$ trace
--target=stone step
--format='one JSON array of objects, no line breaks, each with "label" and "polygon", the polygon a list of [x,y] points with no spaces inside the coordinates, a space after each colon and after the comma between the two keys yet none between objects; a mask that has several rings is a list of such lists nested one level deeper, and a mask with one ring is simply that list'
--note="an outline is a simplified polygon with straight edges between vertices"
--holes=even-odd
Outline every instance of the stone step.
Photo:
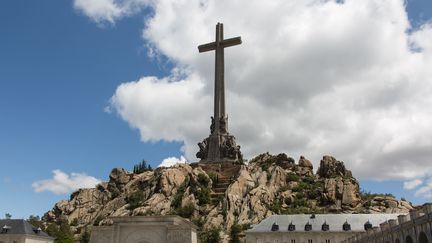
[{"label": "stone step", "polygon": [[226,188],[231,184],[229,183],[218,183],[213,187],[217,188],[215,187],[226,187]]},{"label": "stone step", "polygon": [[225,193],[225,192],[227,188],[219,187],[217,188],[213,188],[213,191],[216,193]]},{"label": "stone step", "polygon": [[214,192],[210,194],[210,197],[213,198],[218,198],[222,196],[223,197],[225,193],[221,192]]}]

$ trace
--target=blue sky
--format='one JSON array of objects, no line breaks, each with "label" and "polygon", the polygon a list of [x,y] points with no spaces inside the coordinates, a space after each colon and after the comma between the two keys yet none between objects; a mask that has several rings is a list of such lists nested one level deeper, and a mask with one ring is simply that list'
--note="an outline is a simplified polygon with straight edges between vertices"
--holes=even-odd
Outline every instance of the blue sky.
[{"label": "blue sky", "polygon": [[[68,193],[58,195],[48,191],[35,192],[32,183],[51,178],[53,170],[60,170],[66,173],[82,173],[106,181],[112,168],[117,167],[132,169],[134,164],[145,158],[153,166],[157,166],[163,159],[172,156],[179,157],[185,153],[181,149],[183,142],[178,139],[155,139],[149,135],[149,140],[140,132],[141,128],[117,112],[106,112],[105,108],[110,105],[109,101],[121,84],[148,76],[154,76],[161,79],[172,74],[172,69],[179,61],[163,53],[162,60],[148,57],[147,39],[142,37],[144,22],[155,14],[151,8],[116,19],[114,23],[98,21],[79,9],[70,1],[47,0],[41,1],[7,0],[0,2],[0,193],[0,216],[9,212],[15,217],[27,217],[31,214],[42,215],[59,200],[68,198]],[[415,191],[403,190],[404,179],[396,178],[378,182],[367,177],[360,182],[363,189],[374,192],[389,192],[417,203],[422,203],[428,199],[414,197]],[[410,0],[407,7],[408,16],[414,28],[420,26],[432,18],[432,2],[428,0]],[[280,151],[290,154],[290,150]],[[206,132],[201,132],[204,139]]]}]

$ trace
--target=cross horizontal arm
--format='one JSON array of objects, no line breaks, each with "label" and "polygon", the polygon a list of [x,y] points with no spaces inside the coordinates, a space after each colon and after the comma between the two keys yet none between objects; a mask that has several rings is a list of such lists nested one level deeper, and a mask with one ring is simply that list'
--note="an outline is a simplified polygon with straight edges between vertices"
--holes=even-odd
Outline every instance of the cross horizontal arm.
[{"label": "cross horizontal arm", "polygon": [[200,52],[205,52],[213,50],[217,49],[216,48],[216,43],[214,42],[210,43],[209,43],[198,46],[199,52],[202,53]]},{"label": "cross horizontal arm", "polygon": [[242,42],[241,37],[233,37],[235,38],[226,39],[220,42],[221,46],[225,48],[226,47],[228,47],[241,44]]},{"label": "cross horizontal arm", "polygon": [[[236,37],[232,38],[223,40],[220,42],[220,46],[223,47],[223,48],[241,44],[242,42],[241,37]],[[216,49],[216,42],[212,42],[210,43],[205,44],[198,46],[198,48],[200,53],[203,52],[211,51]]]}]

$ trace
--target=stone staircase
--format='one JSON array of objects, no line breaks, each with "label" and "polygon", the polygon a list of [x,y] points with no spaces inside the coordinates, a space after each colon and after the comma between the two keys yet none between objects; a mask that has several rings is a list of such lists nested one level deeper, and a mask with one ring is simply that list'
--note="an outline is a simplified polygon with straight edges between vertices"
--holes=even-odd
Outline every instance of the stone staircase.
[{"label": "stone staircase", "polygon": [[225,195],[225,193],[232,180],[236,178],[238,175],[241,165],[232,162],[224,161],[220,162],[216,162],[196,163],[191,164],[192,167],[201,167],[207,174],[211,173],[217,175],[217,181],[213,183],[211,197],[212,202],[215,206]]},{"label": "stone staircase", "polygon": [[213,204],[217,204],[220,200],[222,198],[223,198],[228,187],[230,185],[231,179],[218,174],[218,178],[216,183],[213,185],[212,189],[212,193],[210,194],[211,198]]}]

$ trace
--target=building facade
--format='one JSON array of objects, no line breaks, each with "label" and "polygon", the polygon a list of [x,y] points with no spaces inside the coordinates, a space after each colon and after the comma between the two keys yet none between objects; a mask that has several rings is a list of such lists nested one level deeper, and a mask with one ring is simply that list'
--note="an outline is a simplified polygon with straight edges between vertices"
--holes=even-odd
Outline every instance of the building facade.
[{"label": "building facade", "polygon": [[40,229],[35,227],[25,220],[21,219],[2,219],[0,222],[0,243],[53,243],[54,239]]},{"label": "building facade", "polygon": [[91,236],[90,243],[197,243],[197,229],[194,224],[187,220],[177,216],[132,216],[130,217],[112,217],[113,225],[109,226],[101,226],[93,227]]},{"label": "building facade", "polygon": [[423,205],[420,209],[414,210],[408,214],[398,216],[397,219],[391,219],[383,222],[378,226],[371,229],[363,233],[354,235],[342,242],[347,243],[364,243],[368,242],[375,243],[432,243],[432,203],[428,203]]},{"label": "building facade", "polygon": [[332,243],[341,242],[350,237],[363,232],[377,226],[382,222],[398,218],[399,214],[308,214],[300,214],[296,215],[272,215],[250,229],[246,231],[246,243]]}]

